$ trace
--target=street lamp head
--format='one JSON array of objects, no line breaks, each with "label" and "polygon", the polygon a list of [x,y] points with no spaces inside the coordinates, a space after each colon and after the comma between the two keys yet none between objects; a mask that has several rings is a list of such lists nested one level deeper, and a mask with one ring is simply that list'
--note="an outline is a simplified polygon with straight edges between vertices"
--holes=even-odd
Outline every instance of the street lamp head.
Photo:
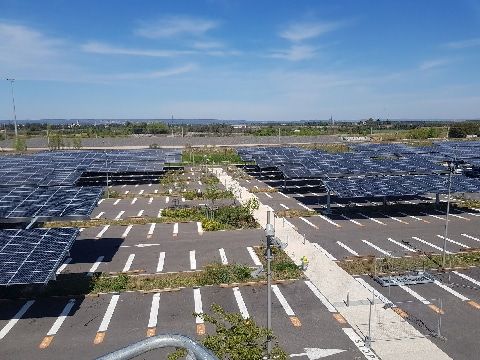
[{"label": "street lamp head", "polygon": [[273,224],[266,224],[265,229],[265,233],[267,237],[271,237],[275,236],[275,230]]}]

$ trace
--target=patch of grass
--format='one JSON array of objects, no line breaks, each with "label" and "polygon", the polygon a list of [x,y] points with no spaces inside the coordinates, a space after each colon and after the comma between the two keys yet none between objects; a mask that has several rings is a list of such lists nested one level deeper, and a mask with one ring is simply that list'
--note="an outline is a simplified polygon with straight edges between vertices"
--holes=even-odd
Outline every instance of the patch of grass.
[{"label": "patch of grass", "polygon": [[266,187],[267,188],[250,188],[249,191],[251,193],[273,193],[278,192],[278,189],[274,188],[270,188]]},{"label": "patch of grass", "polygon": [[301,145],[301,147],[311,150],[320,150],[324,151],[328,153],[341,153],[350,152],[351,150],[349,146],[345,144],[342,143],[338,144],[324,144],[317,143],[313,144],[309,144]]},{"label": "patch of grass", "polygon": [[290,209],[286,210],[282,210],[277,212],[277,216],[280,217],[290,218],[301,217],[308,217],[313,216],[317,214],[314,210],[298,209]]},{"label": "patch of grass", "polygon": [[[299,268],[290,258],[284,251],[278,248],[274,247],[272,250],[273,259],[271,265],[273,273],[273,279],[295,279],[303,277],[303,273]],[[265,254],[266,250],[265,246],[254,247],[254,250],[257,255],[262,263],[265,270],[266,268],[266,261]]]},{"label": "patch of grass", "polygon": [[209,185],[215,185],[219,183],[219,179],[215,176],[212,174],[204,174],[200,177],[200,181],[204,184]]},{"label": "patch of grass", "polygon": [[182,157],[182,161],[186,163],[205,164],[214,164],[231,163],[236,164],[242,163],[242,161],[236,150],[234,148],[222,147],[205,147],[203,148],[188,148],[183,151]]}]

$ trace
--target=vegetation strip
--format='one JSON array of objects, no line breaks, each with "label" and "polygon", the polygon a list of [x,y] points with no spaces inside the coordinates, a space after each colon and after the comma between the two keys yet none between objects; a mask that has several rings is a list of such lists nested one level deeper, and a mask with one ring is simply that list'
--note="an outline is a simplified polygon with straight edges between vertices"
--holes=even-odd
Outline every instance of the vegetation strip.
[{"label": "vegetation strip", "polygon": [[[426,254],[399,258],[385,258],[379,259],[372,257],[351,258],[337,262],[338,265],[348,273],[352,275],[365,275],[363,274],[373,275],[381,273],[384,274],[396,274],[419,270],[430,270],[434,269],[438,270],[442,270],[442,254],[436,254],[434,255]],[[480,266],[480,251],[468,251],[446,255],[446,268],[457,268],[476,267]]]}]

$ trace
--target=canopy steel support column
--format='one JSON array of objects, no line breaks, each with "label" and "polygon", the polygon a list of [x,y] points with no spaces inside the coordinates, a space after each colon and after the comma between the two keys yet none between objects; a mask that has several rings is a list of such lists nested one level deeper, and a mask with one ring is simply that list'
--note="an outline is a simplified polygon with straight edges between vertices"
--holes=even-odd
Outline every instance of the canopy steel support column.
[{"label": "canopy steel support column", "polygon": [[327,200],[326,209],[325,213],[328,214],[332,213],[331,212],[331,198],[330,189],[327,193]]},{"label": "canopy steel support column", "polygon": [[435,205],[438,207],[440,204],[440,194],[438,193],[436,193]]}]

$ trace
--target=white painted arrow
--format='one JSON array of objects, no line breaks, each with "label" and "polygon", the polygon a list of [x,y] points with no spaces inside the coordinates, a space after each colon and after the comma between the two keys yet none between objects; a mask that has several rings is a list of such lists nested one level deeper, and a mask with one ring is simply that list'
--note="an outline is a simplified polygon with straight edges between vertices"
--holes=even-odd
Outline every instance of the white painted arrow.
[{"label": "white painted arrow", "polygon": [[307,356],[309,360],[315,360],[327,357],[336,354],[346,351],[347,350],[337,349],[331,349],[311,348],[304,348],[305,352],[303,353],[295,354],[291,354],[290,357],[298,357]]}]

